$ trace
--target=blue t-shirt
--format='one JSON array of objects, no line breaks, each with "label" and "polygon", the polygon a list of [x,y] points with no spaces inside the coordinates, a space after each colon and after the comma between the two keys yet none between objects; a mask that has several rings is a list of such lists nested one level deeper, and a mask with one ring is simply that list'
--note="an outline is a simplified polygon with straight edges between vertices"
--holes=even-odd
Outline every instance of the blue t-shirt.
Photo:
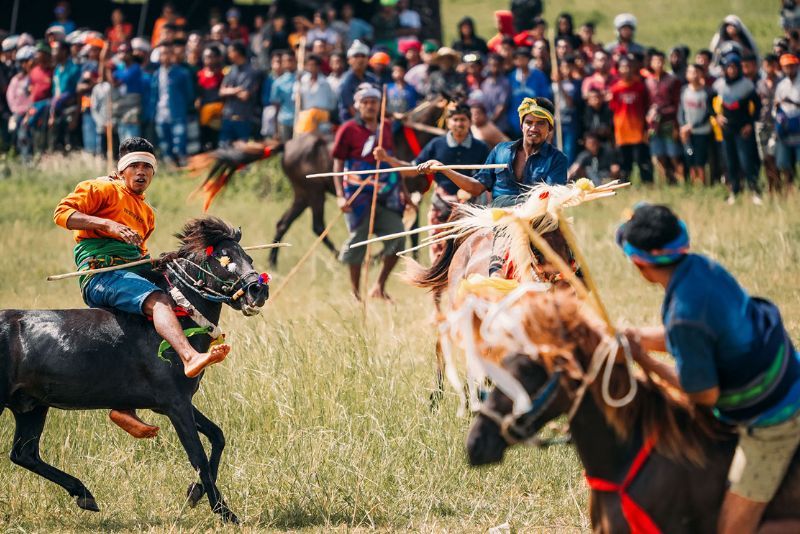
[{"label": "blue t-shirt", "polygon": [[521,127],[517,109],[526,97],[545,97],[552,100],[553,96],[551,85],[546,76],[541,70],[534,68],[529,70],[527,77],[523,80],[519,79],[522,75],[518,68],[511,72],[508,76],[510,86],[509,105],[507,112],[509,124],[516,137],[521,135]]},{"label": "blue t-shirt", "polygon": [[513,171],[513,165],[514,157],[518,149],[522,150],[521,140],[500,143],[491,151],[485,162],[487,164],[505,164],[507,168],[499,169],[485,169],[478,172],[475,177],[487,190],[492,192],[494,201],[503,196],[517,197],[525,192],[526,188],[541,183],[545,183],[549,185],[564,185],[567,181],[567,159],[565,154],[549,143],[545,142],[537,153],[532,155],[526,160],[522,180],[518,182]]},{"label": "blue t-shirt", "polygon": [[[467,164],[483,164],[489,153],[488,147],[481,141],[474,138],[470,133],[462,144],[456,144],[455,140],[450,133],[436,137],[427,143],[415,159],[414,164],[421,163],[432,159],[437,160],[446,165]],[[443,174],[436,172],[434,178],[437,184],[448,194],[455,195],[460,188]],[[466,170],[461,172],[470,176],[475,172]]]},{"label": "blue t-shirt", "polygon": [[721,391],[716,407],[723,419],[755,425],[777,423],[787,419],[796,412],[800,401],[800,362],[785,331],[779,312],[773,304],[750,296],[722,266],[701,255],[689,254],[677,265],[666,291],[662,312],[668,350],[675,358],[680,381],[685,392],[694,393],[716,387]]}]

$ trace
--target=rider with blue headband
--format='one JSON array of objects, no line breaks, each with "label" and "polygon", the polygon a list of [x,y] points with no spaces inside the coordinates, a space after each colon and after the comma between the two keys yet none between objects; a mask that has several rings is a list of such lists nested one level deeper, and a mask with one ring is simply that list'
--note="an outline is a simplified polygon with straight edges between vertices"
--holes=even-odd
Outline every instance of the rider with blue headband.
[{"label": "rider with blue headband", "polygon": [[755,532],[765,509],[782,482],[800,441],[800,360],[784,327],[778,308],[771,302],[750,296],[724,268],[709,258],[689,251],[690,240],[686,225],[665,205],[639,205],[630,220],[618,228],[616,241],[646,280],[664,287],[665,296],[662,308],[663,327],[630,329],[628,334],[638,339],[644,349],[671,353],[677,363],[675,369],[644,354],[643,367],[653,370],[673,385],[684,390],[695,404],[712,408],[718,418],[737,427],[739,442],[729,473],[730,487],[724,498],[719,519],[719,532]]}]

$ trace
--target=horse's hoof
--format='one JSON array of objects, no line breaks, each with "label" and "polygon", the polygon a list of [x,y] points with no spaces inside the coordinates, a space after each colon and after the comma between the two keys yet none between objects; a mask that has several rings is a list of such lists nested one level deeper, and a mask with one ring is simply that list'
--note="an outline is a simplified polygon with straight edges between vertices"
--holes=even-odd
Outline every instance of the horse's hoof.
[{"label": "horse's hoof", "polygon": [[439,408],[441,400],[443,399],[443,393],[436,391],[430,394],[429,399],[429,410],[432,412],[437,412]]},{"label": "horse's hoof", "polygon": [[76,503],[78,507],[84,510],[95,512],[99,512],[100,510],[93,496],[77,496],[76,499]]},{"label": "horse's hoof", "polygon": [[202,498],[205,492],[203,484],[198,482],[190,484],[187,490],[188,505],[193,509],[199,502]]},{"label": "horse's hoof", "polygon": [[240,523],[239,519],[234,513],[229,510],[221,514],[223,522],[228,523],[235,525],[239,525]]},{"label": "horse's hoof", "polygon": [[238,518],[228,507],[226,503],[222,500],[221,500],[216,508],[215,512],[219,514],[224,522],[238,525],[240,522]]}]

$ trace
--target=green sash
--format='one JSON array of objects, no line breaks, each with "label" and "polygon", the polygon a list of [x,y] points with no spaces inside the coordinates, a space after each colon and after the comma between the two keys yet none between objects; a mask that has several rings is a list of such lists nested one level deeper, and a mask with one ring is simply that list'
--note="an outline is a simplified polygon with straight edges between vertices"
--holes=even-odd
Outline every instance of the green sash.
[{"label": "green sash", "polygon": [[[138,247],[115,239],[105,238],[85,239],[76,244],[73,250],[74,259],[79,271],[125,264],[137,260],[149,258],[149,256],[142,256]],[[86,275],[79,278],[80,288],[84,288],[87,281],[93,275]],[[150,268],[147,264],[130,268],[135,271],[144,271]]]}]

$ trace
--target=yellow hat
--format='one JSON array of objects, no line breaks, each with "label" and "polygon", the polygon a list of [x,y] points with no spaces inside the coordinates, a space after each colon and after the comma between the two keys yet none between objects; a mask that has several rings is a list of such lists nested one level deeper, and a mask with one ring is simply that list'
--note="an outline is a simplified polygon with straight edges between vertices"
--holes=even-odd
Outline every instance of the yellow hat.
[{"label": "yellow hat", "polygon": [[524,116],[530,114],[534,115],[535,117],[545,119],[553,128],[554,124],[554,119],[552,114],[546,109],[540,106],[534,98],[527,97],[522,102],[518,108],[520,123],[522,123]]}]

